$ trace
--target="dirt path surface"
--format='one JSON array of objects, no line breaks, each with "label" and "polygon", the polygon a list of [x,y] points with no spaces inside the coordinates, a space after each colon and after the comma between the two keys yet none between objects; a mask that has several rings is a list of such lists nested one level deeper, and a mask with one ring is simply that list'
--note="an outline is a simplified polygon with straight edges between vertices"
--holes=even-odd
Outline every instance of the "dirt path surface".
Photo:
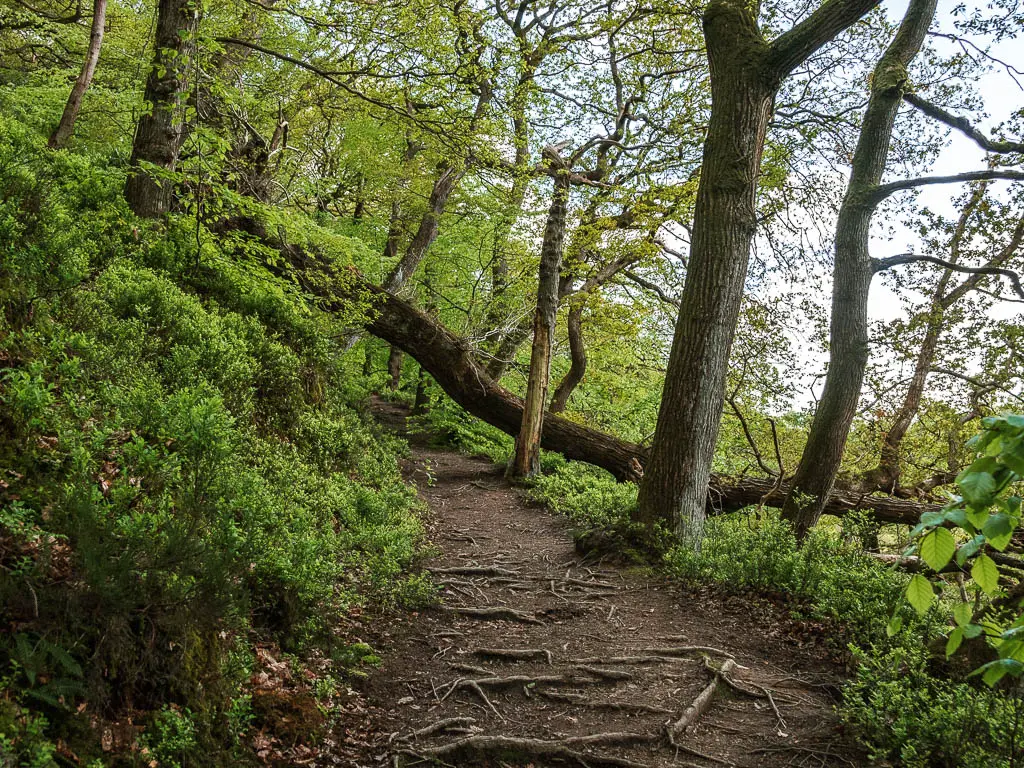
[{"label": "dirt path surface", "polygon": [[[385,660],[360,691],[377,733],[367,739],[359,766],[429,765],[432,758],[451,766],[576,766],[630,768],[665,766],[856,766],[864,763],[842,736],[833,708],[840,672],[819,641],[794,638],[797,628],[768,602],[693,593],[628,568],[586,561],[576,553],[567,522],[524,500],[489,463],[414,442],[407,472],[431,510],[429,533],[440,553],[426,564],[443,588],[442,605],[375,627],[371,639]],[[405,412],[398,406],[377,402],[378,418],[396,431],[403,431]]]}]

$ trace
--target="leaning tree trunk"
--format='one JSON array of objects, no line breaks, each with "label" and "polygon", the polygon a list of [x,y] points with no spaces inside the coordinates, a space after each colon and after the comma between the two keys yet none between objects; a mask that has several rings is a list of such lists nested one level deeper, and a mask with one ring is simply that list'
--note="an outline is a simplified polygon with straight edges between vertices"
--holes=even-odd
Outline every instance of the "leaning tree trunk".
[{"label": "leaning tree trunk", "polygon": [[559,288],[570,183],[568,173],[558,168],[555,173],[552,201],[547,218],[541,252],[531,360],[522,422],[515,446],[515,452],[508,468],[508,477],[523,478],[535,475],[539,472],[540,443],[549,384],[552,343],[559,300]]},{"label": "leaning tree trunk", "polygon": [[147,163],[160,171],[171,172],[175,170],[184,136],[183,96],[187,88],[187,75],[192,58],[198,15],[197,6],[188,0],[159,0],[153,60],[146,84],[144,97],[149,109],[138,121],[130,162],[133,169],[126,183],[125,196],[131,208],[138,216],[156,218],[167,213],[171,207],[173,186],[168,179],[160,179],[142,166]]},{"label": "leaning tree trunk", "polygon": [[559,413],[564,411],[573,392],[583,380],[585,375],[588,361],[582,331],[582,320],[583,304],[580,300],[571,305],[567,318],[567,325],[571,362],[570,369],[556,387],[549,409],[549,413]]},{"label": "leaning tree trunk", "polygon": [[105,26],[107,0],[94,0],[92,21],[88,48],[81,72],[72,89],[59,122],[48,141],[49,149],[59,149],[65,146],[73,132],[84,95],[92,81],[100,55]]},{"label": "leaning tree trunk", "polygon": [[869,354],[868,319],[868,296],[875,269],[869,253],[870,224],[878,202],[872,195],[880,182],[886,166],[893,126],[908,79],[907,67],[919,51],[935,12],[936,0],[911,0],[902,24],[873,72],[870,96],[853,161],[850,181],[837,221],[832,309],[830,324],[830,359],[827,377],[806,444],[783,510],[783,517],[793,523],[799,538],[803,538],[821,516],[835,482],[851,425],[857,409]]},{"label": "leaning tree trunk", "polygon": [[[320,308],[350,317],[353,303],[374,308],[364,320],[366,332],[405,351],[421,365],[450,398],[469,413],[512,436],[518,434],[522,422],[523,400],[499,385],[479,363],[473,346],[423,311],[369,283],[350,270],[336,270],[316,253],[276,241],[259,222],[249,219],[235,219],[221,224],[222,231],[240,230],[281,251],[284,260],[266,266],[275,275],[298,282],[307,293],[320,298]],[[619,481],[639,482],[649,453],[643,446],[625,441],[551,413],[544,419],[541,447],[605,469]],[[734,482],[712,476],[707,501],[707,514],[721,514],[754,505],[781,507],[788,487],[779,487],[774,479],[745,478]],[[870,509],[880,521],[916,524],[921,513],[938,507],[900,499],[869,496],[863,493],[834,492],[825,510],[830,514],[841,515],[849,511]]]}]

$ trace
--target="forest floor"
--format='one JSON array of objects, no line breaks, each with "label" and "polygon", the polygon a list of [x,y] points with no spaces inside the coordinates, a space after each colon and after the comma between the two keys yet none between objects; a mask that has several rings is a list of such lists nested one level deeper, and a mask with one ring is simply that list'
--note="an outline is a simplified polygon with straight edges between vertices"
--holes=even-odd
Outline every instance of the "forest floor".
[{"label": "forest floor", "polygon": [[[353,693],[352,718],[335,743],[348,765],[364,767],[429,765],[432,758],[451,766],[565,765],[625,768],[747,766],[863,766],[862,754],[844,736],[834,708],[843,670],[823,640],[821,627],[793,619],[768,599],[686,589],[638,568],[587,559],[576,553],[568,522],[527,500],[489,462],[429,446],[427,439],[413,435],[406,473],[429,507],[428,532],[437,553],[425,565],[444,588],[439,606],[368,622],[365,635],[385,661]],[[373,408],[384,425],[405,435],[405,409],[379,400]]]}]

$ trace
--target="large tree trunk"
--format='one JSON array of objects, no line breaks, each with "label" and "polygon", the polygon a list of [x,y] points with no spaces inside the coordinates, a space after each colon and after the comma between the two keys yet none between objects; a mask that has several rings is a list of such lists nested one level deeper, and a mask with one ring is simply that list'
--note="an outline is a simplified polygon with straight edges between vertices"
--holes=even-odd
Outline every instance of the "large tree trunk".
[{"label": "large tree trunk", "polygon": [[48,141],[48,146],[52,149],[59,149],[65,146],[73,132],[84,95],[92,81],[100,54],[104,32],[107,0],[94,0],[93,9],[93,16],[88,47],[82,70],[72,89],[59,122]]},{"label": "large tree trunk", "polygon": [[873,72],[870,96],[854,157],[849,185],[837,222],[832,309],[830,324],[830,361],[824,389],[813,419],[810,433],[782,513],[791,522],[802,539],[822,514],[838,473],[849,431],[857,409],[869,354],[867,302],[874,269],[869,250],[870,223],[878,203],[870,196],[880,182],[886,166],[893,127],[907,81],[907,67],[919,51],[935,12],[936,0],[911,0],[902,24]]},{"label": "large tree trunk", "polygon": [[171,207],[173,186],[169,181],[158,179],[140,165],[148,163],[163,171],[175,171],[184,135],[182,97],[187,88],[187,76],[192,59],[195,34],[198,17],[198,6],[187,0],[159,0],[152,67],[147,78],[144,97],[149,109],[138,122],[130,161],[133,169],[126,183],[125,196],[132,210],[140,217],[154,218],[167,214]]},{"label": "large tree trunk", "polygon": [[652,449],[633,519],[649,527],[660,522],[695,549],[701,542],[711,464],[723,406],[725,374],[740,306],[756,219],[755,194],[765,134],[778,84],[766,73],[766,46],[747,4],[729,1],[712,3],[705,12],[704,26],[711,71],[712,106],[695,209],[691,252]]},{"label": "large tree trunk", "polygon": [[536,309],[534,316],[534,332],[529,375],[521,427],[516,441],[514,456],[508,467],[508,476],[514,478],[531,477],[539,472],[540,441],[548,392],[553,337],[559,301],[559,288],[570,185],[568,173],[558,169],[555,174],[552,201],[547,218],[541,251]]},{"label": "large tree trunk", "polygon": [[723,405],[726,368],[738,315],[755,223],[755,197],[765,133],[779,85],[793,69],[877,4],[877,0],[827,0],[808,17],[768,45],[757,26],[757,7],[742,0],[711,0],[704,13],[703,26],[710,67],[712,106],[695,209],[691,251],[650,460],[633,519],[650,528],[660,522],[693,548],[699,547],[702,536],[706,494]]},{"label": "large tree trunk", "polygon": [[559,413],[565,410],[571,395],[584,378],[588,361],[582,331],[582,320],[583,304],[580,300],[571,305],[567,318],[567,327],[571,361],[570,369],[559,383],[554,393],[549,410],[550,413]]}]

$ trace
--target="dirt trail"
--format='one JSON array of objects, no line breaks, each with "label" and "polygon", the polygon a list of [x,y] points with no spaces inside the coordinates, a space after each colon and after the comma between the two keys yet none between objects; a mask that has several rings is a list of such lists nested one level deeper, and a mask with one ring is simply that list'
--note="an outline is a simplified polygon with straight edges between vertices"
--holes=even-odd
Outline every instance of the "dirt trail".
[{"label": "dirt trail", "polygon": [[[489,463],[413,442],[407,473],[431,509],[430,536],[440,553],[426,564],[444,588],[442,605],[374,628],[372,640],[385,659],[361,689],[377,733],[366,744],[360,766],[426,765],[432,755],[453,766],[565,765],[630,768],[665,766],[856,766],[864,763],[841,735],[832,700],[842,676],[821,643],[793,638],[793,628],[769,602],[690,592],[614,565],[588,562],[577,555],[566,522],[523,499]],[[397,431],[403,431],[405,412],[396,405],[377,403],[378,418]]]}]

